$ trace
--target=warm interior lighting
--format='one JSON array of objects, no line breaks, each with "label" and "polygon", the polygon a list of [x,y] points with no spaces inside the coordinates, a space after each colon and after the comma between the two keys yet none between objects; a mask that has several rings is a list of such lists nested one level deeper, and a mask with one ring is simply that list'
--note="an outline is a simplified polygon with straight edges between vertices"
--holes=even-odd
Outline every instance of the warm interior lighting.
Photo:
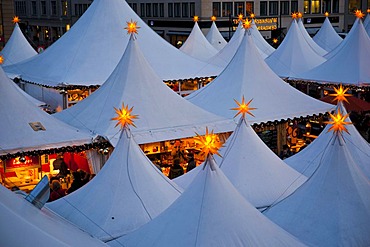
[{"label": "warm interior lighting", "polygon": [[216,19],[216,16],[212,16],[211,19],[212,21],[216,21],[217,17]]},{"label": "warm interior lighting", "polygon": [[356,10],[355,13],[356,17],[359,18],[363,18],[364,17],[364,13],[360,10]]},{"label": "warm interior lighting", "polygon": [[232,110],[236,110],[238,111],[234,118],[240,114],[242,114],[243,119],[247,113],[248,114],[254,117],[254,115],[249,111],[254,110],[258,108],[254,108],[250,107],[249,106],[253,99],[252,99],[247,103],[245,103],[245,100],[243,95],[242,100],[242,102],[241,103],[234,99],[234,100],[238,106],[239,107],[233,108],[232,109]]},{"label": "warm interior lighting", "polygon": [[193,19],[194,22],[198,22],[199,18],[198,16],[194,16]]},{"label": "warm interior lighting", "polygon": [[70,29],[70,24],[67,24],[66,27],[66,31],[69,31]]},{"label": "warm interior lighting", "polygon": [[131,113],[133,109],[133,107],[132,106],[129,110],[128,107],[128,105],[125,106],[123,102],[122,104],[122,108],[120,109],[118,109],[114,107],[115,111],[118,116],[111,119],[112,120],[116,120],[118,121],[115,127],[119,125],[121,125],[121,128],[123,128],[129,125],[136,127],[133,122],[133,120],[138,118],[138,115],[132,115]]},{"label": "warm interior lighting", "polygon": [[353,95],[349,94],[346,94],[346,92],[350,89],[348,88],[344,88],[341,84],[339,88],[335,88],[334,86],[334,89],[335,93],[334,94],[330,94],[330,96],[334,96],[336,97],[332,100],[335,101],[341,102],[346,101],[348,103],[349,103],[347,99],[345,98]]},{"label": "warm interior lighting", "polygon": [[15,23],[19,23],[20,20],[18,16],[14,16],[12,21],[15,25]]},{"label": "warm interior lighting", "polygon": [[206,128],[206,134],[203,136],[202,136],[197,133],[196,134],[195,138],[194,136],[194,141],[198,144],[201,150],[201,153],[205,155],[206,156],[208,156],[208,154],[216,154],[220,156],[221,158],[221,156],[218,151],[221,148],[222,144],[219,139],[219,137],[215,134],[213,133],[213,129],[209,134],[208,128]]},{"label": "warm interior lighting", "polygon": [[337,113],[333,115],[334,114],[329,113],[330,116],[332,121],[328,121],[325,123],[333,125],[329,128],[328,132],[332,131],[335,133],[342,133],[342,131],[349,133],[345,125],[352,124],[351,122],[345,122],[345,120],[348,116],[350,114],[346,114],[344,117],[341,113],[339,107]]},{"label": "warm interior lighting", "polygon": [[328,17],[329,16],[329,12],[325,12],[325,17]]},{"label": "warm interior lighting", "polygon": [[128,34],[138,34],[138,29],[141,27],[137,26],[137,22],[130,20],[129,22],[125,22],[127,23],[127,27],[124,28],[126,29]]},{"label": "warm interior lighting", "polygon": [[274,44],[277,44],[278,43],[278,39],[276,38],[274,38],[273,41]]},{"label": "warm interior lighting", "polygon": [[251,21],[250,21],[247,19],[246,18],[243,22],[243,28],[247,29],[251,28]]}]

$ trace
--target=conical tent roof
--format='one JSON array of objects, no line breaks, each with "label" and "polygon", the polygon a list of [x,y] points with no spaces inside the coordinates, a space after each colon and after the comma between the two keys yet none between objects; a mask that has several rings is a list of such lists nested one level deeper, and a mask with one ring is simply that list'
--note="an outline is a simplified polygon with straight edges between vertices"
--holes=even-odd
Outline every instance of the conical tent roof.
[{"label": "conical tent roof", "polygon": [[13,30],[12,34],[7,42],[5,46],[0,53],[0,55],[4,57],[4,61],[2,65],[3,66],[11,65],[25,60],[36,55],[37,53],[33,48],[28,42],[24,35],[19,27],[18,23],[16,23]]},{"label": "conical tent roof", "polygon": [[324,49],[328,51],[329,52],[331,51],[339,45],[343,39],[339,36],[333,27],[328,17],[326,17],[324,22],[319,30],[315,35],[313,38],[314,41]]},{"label": "conical tent roof", "polygon": [[[265,58],[272,54],[275,50],[275,48],[274,48],[267,42],[259,31],[256,24],[255,23],[254,19],[252,19],[252,25],[250,31],[255,44],[256,44],[257,48],[261,51],[263,58]],[[265,56],[263,55],[264,53],[265,55]]]},{"label": "conical tent roof", "polygon": [[370,70],[368,69],[370,66],[370,39],[366,33],[361,20],[357,19],[349,34],[347,36],[337,47],[327,55],[328,60],[317,67],[305,72],[300,73],[296,78],[328,83],[327,82],[359,85],[368,84],[370,83]]},{"label": "conical tent roof", "polygon": [[69,195],[61,199],[47,204],[47,207],[51,209],[60,215],[96,237],[105,241],[124,235],[134,230],[153,219],[169,206],[181,193],[181,189],[166,177],[155,167],[138,146],[128,128],[126,126],[122,131],[119,141],[111,156],[96,177],[83,187]]},{"label": "conical tent roof", "polygon": [[299,18],[298,21],[298,26],[304,38],[309,45],[318,55],[323,56],[327,54],[329,52],[327,51],[316,43],[311,37],[308,33],[306,29],[303,24],[302,18]]},{"label": "conical tent roof", "polygon": [[204,63],[186,55],[170,44],[153,31],[129,6],[126,1],[118,0],[107,1],[103,0],[95,0],[68,32],[42,53],[28,60],[12,66],[6,66],[5,71],[9,74],[20,75],[24,80],[51,86],[66,85],[80,85],[84,86],[95,85],[101,85],[110,75],[119,61],[127,45],[129,39],[124,30],[127,21],[137,21],[140,27],[141,45],[146,58],[162,80],[191,78],[217,75],[222,69]]},{"label": "conical tent roof", "polygon": [[235,129],[235,124],[228,120],[210,113],[190,103],[170,89],[156,74],[144,57],[139,47],[138,40],[131,39],[123,56],[118,65],[112,74],[102,86],[87,98],[73,106],[55,115],[58,118],[76,127],[96,133],[109,139],[114,146],[118,138],[116,126],[110,119],[114,116],[115,112],[114,107],[119,108],[123,102],[133,106],[140,113],[140,117],[133,132],[135,139],[139,144],[194,136],[194,133],[204,132],[205,126],[210,125],[218,132],[226,132]]},{"label": "conical tent roof", "polygon": [[179,49],[183,52],[193,57],[202,61],[207,61],[212,57],[218,53],[218,51],[206,38],[200,29],[198,23],[194,21],[194,25],[192,30],[189,36],[183,44]]},{"label": "conical tent roof", "polygon": [[88,134],[62,122],[47,113],[36,106],[33,102],[26,98],[17,85],[12,82],[5,74],[2,68],[0,68],[0,112],[2,119],[0,126],[1,130],[0,145],[0,155],[38,150],[42,150],[91,143],[93,136]]},{"label": "conical tent roof", "polygon": [[[310,178],[299,188],[291,195],[264,213],[272,220],[304,242],[314,246],[370,246],[370,235],[368,234],[370,227],[370,187],[369,180],[362,172],[356,161],[356,153],[352,153],[348,145],[344,138],[348,134],[343,132],[343,138],[340,134],[334,133],[324,150],[310,157],[315,162],[320,160],[317,168]],[[309,145],[315,145],[315,140],[314,142]]]},{"label": "conical tent roof", "polygon": [[366,31],[370,38],[370,13],[369,11],[363,23],[364,26]]},{"label": "conical tent roof", "polygon": [[[332,126],[327,125],[317,138],[310,145],[300,152],[284,160],[287,164],[299,172],[302,173],[308,177],[312,175],[320,164],[320,159],[325,153],[322,151],[329,145],[332,138],[332,133],[327,130]],[[370,179],[370,168],[369,164],[370,156],[370,144],[363,138],[354,125],[346,125],[349,135],[345,134],[343,137],[347,147],[350,151],[356,164],[360,167],[365,175]],[[339,106],[343,115],[347,114],[346,110],[341,103]],[[345,121],[350,122],[349,117]],[[317,157],[316,159],[312,159],[312,157]]]},{"label": "conical tent roof", "polygon": [[323,63],[326,59],[316,53],[307,42],[304,38],[302,32],[301,32],[295,19],[293,19],[292,23],[288,31],[286,36],[275,52],[265,59],[266,62],[271,68],[275,73],[282,77],[292,77],[296,76],[300,73],[307,71]]},{"label": "conical tent roof", "polygon": [[203,168],[186,191],[167,209],[162,214],[134,232],[109,243],[112,246],[160,246],[273,246],[304,246],[300,242],[268,220],[248,202],[241,196],[239,192],[235,189],[215,163],[212,157],[208,157]]},{"label": "conical tent roof", "polygon": [[214,48],[216,48],[218,51],[222,49],[227,43],[226,41],[218,29],[216,25],[215,21],[213,21],[211,27],[206,36],[206,38],[210,44],[212,44]]},{"label": "conical tent roof", "polygon": [[2,224],[0,243],[1,246],[38,246],[42,247],[53,246],[107,246],[104,243],[82,231],[76,227],[50,211],[44,208],[40,210],[20,196],[0,185],[0,220]]},{"label": "conical tent roof", "polygon": [[[248,124],[244,118],[241,118],[235,130],[225,144],[225,148],[221,149],[220,153],[222,157],[219,162],[221,169],[230,181],[241,194],[245,198],[254,206],[258,208],[262,208],[270,205],[286,197],[299,187],[306,179],[306,177],[287,166],[276,154],[272,152],[255,132],[252,127]],[[186,188],[194,178],[196,173],[192,173],[192,171],[173,180],[182,187]],[[201,165],[196,168],[199,172],[201,169]]]},{"label": "conical tent roof", "polygon": [[[186,97],[190,102],[216,114],[232,119],[235,114],[229,110],[235,106],[233,99],[241,99],[243,96],[248,99],[253,99],[253,103],[258,106],[258,110],[255,114],[255,118],[251,122],[258,123],[310,115],[326,112],[334,106],[318,101],[304,94],[292,87],[277,76],[267,65],[260,55],[249,32],[247,32],[237,52],[230,63],[218,77],[205,87],[198,90]],[[280,97],[284,94],[287,97]]]}]

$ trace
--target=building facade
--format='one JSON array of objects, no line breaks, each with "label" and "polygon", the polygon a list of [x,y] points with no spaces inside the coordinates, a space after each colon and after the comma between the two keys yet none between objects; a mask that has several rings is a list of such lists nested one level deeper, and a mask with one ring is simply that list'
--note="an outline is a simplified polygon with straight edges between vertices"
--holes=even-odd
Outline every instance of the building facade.
[{"label": "building facade", "polygon": [[5,44],[11,35],[12,32],[14,27],[12,20],[14,16],[14,1],[12,0],[4,0],[0,1],[0,51],[5,45]]}]

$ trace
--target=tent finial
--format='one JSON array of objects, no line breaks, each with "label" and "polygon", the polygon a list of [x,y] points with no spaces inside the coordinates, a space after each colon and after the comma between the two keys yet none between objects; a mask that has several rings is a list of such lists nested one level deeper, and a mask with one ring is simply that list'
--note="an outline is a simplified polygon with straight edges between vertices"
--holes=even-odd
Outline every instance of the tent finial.
[{"label": "tent finial", "polygon": [[356,17],[361,19],[362,18],[364,17],[364,13],[360,10],[356,10],[355,13]]},{"label": "tent finial", "polygon": [[133,35],[138,34],[138,29],[141,27],[137,26],[137,22],[132,20],[128,21],[130,22],[125,22],[127,23],[127,27],[123,28],[127,30],[127,33]]},{"label": "tent finial", "polygon": [[116,120],[118,121],[115,127],[119,125],[121,126],[121,130],[129,125],[136,127],[133,122],[133,120],[138,118],[138,115],[132,115],[131,113],[133,109],[133,107],[132,106],[129,110],[128,105],[125,106],[123,102],[122,104],[122,108],[120,109],[118,109],[114,107],[115,111],[118,116],[111,119],[112,120]]},{"label": "tent finial", "polygon": [[211,18],[211,19],[213,22],[217,20],[216,16],[213,15]]},{"label": "tent finial", "polygon": [[206,134],[203,136],[202,136],[197,133],[196,132],[196,136],[194,138],[195,142],[199,144],[200,145],[201,153],[205,155],[206,157],[210,154],[216,154],[222,157],[220,153],[218,151],[222,146],[222,144],[218,136],[219,135],[214,134],[212,129],[212,131],[210,132],[208,131],[208,127],[206,127]]},{"label": "tent finial", "polygon": [[199,18],[199,17],[195,15],[193,18],[194,23],[195,22],[198,22]]},{"label": "tent finial", "polygon": [[20,22],[20,20],[18,16],[14,16],[12,20],[13,23],[15,24]]},{"label": "tent finial", "polygon": [[346,97],[353,96],[350,94],[346,94],[346,92],[350,89],[348,88],[344,88],[341,83],[339,88],[334,87],[334,89],[335,93],[333,94],[329,94],[330,96],[334,96],[336,97],[332,100],[335,101],[341,102],[346,101],[348,103],[349,103]]},{"label": "tent finial", "polygon": [[253,99],[252,99],[247,103],[245,103],[245,100],[244,95],[243,95],[241,103],[234,99],[235,103],[239,106],[235,108],[230,109],[232,110],[236,110],[238,111],[234,117],[234,118],[240,114],[242,115],[242,118],[245,118],[245,115],[248,114],[254,117],[255,117],[251,112],[251,110],[254,110],[258,108],[249,107],[249,106]]},{"label": "tent finial", "polygon": [[251,19],[255,18],[255,14],[253,13],[251,13],[250,16],[250,18],[253,18]]},{"label": "tent finial", "polygon": [[243,14],[239,14],[238,16],[238,20],[241,21],[243,21]]},{"label": "tent finial", "polygon": [[250,29],[251,27],[251,21],[250,21],[247,19],[246,18],[243,22],[243,28],[246,29]]},{"label": "tent finial", "polygon": [[346,122],[345,119],[349,116],[348,112],[347,114],[343,116],[340,111],[340,108],[338,108],[338,112],[335,114],[334,115],[330,113],[329,114],[331,118],[331,121],[324,122],[332,125],[327,132],[333,131],[335,135],[336,134],[342,134],[343,131],[347,132],[349,135],[349,133],[345,125],[352,124],[352,122]]},{"label": "tent finial", "polygon": [[329,16],[329,12],[325,12],[325,17],[328,17]]},{"label": "tent finial", "polygon": [[298,18],[302,18],[303,16],[302,12],[298,12],[297,16]]},{"label": "tent finial", "polygon": [[291,14],[292,18],[293,19],[297,19],[298,18],[298,14],[295,12],[294,12]]}]

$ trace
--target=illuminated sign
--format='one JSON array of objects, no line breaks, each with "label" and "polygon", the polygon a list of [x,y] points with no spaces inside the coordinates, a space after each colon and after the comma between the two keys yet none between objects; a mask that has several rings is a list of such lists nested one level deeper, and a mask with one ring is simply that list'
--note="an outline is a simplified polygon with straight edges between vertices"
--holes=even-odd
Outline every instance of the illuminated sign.
[{"label": "illuminated sign", "polygon": [[[259,18],[261,19],[254,18],[254,21],[257,26],[257,29],[261,31],[267,31],[276,30],[277,28],[278,18]],[[238,25],[239,21],[239,19],[233,19],[233,23],[236,25]]]}]

